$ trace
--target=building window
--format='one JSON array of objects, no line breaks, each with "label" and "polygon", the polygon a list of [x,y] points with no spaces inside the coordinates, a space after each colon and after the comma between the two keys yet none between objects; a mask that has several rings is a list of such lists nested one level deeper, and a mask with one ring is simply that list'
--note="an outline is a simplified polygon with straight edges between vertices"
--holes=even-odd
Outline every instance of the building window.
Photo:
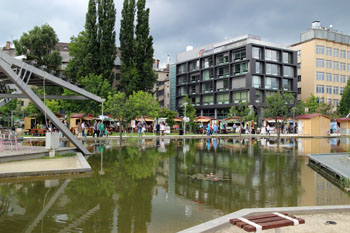
[{"label": "building window", "polygon": [[178,91],[178,96],[179,96],[187,95],[187,87],[185,86],[183,86],[179,88]]},{"label": "building window", "polygon": [[197,61],[191,61],[189,65],[190,65],[190,72],[195,71],[199,69],[199,60],[195,60]]},{"label": "building window", "polygon": [[332,56],[332,48],[328,47],[326,49],[326,55],[328,56]]},{"label": "building window", "polygon": [[262,88],[262,77],[260,76],[252,76],[252,87],[257,88]]},{"label": "building window", "polygon": [[328,98],[327,104],[330,105],[333,103],[331,98]]},{"label": "building window", "polygon": [[289,66],[284,66],[283,69],[283,76],[286,77],[294,77],[294,68]]},{"label": "building window", "polygon": [[345,83],[346,82],[346,78],[345,75],[340,75],[340,81],[341,83]]},{"label": "building window", "polygon": [[347,71],[350,72],[350,64],[347,64]]},{"label": "building window", "polygon": [[258,47],[253,47],[252,50],[252,57],[256,59],[262,59],[262,49]]},{"label": "building window", "polygon": [[241,88],[246,87],[246,78],[244,77],[240,78],[233,78],[231,82],[232,82],[232,89]]},{"label": "building window", "polygon": [[338,94],[338,89],[340,88],[336,87],[333,87],[333,94],[339,95]]},{"label": "building window", "polygon": [[258,74],[262,74],[263,73],[262,68],[263,64],[262,66],[262,62],[256,62],[255,65],[256,63],[255,69],[256,67],[256,73]]},{"label": "building window", "polygon": [[280,60],[279,57],[279,52],[274,50],[268,49],[266,49],[265,52],[265,60],[272,61],[276,61],[276,62]]},{"label": "building window", "polygon": [[265,97],[269,97],[274,95],[278,92],[274,91],[265,91]]},{"label": "building window", "polygon": [[332,100],[334,101],[334,106],[338,106],[339,102],[339,100],[337,99]]},{"label": "building window", "polygon": [[203,79],[204,81],[209,80],[214,78],[213,71],[214,70],[211,69],[203,71]]},{"label": "building window", "polygon": [[202,84],[202,93],[208,93],[213,92],[213,86],[212,82],[206,82]]},{"label": "building window", "polygon": [[332,94],[332,86],[327,86],[326,89],[326,93],[328,94]]},{"label": "building window", "polygon": [[316,72],[316,80],[324,80],[324,73],[322,72]]},{"label": "building window", "polygon": [[345,71],[346,70],[345,67],[345,63],[340,63],[340,69],[341,71]]},{"label": "building window", "polygon": [[326,68],[327,68],[331,69],[332,67],[332,61],[330,60],[326,60]]},{"label": "building window", "polygon": [[347,82],[350,80],[350,76],[347,76],[347,80],[346,78]]},{"label": "building window", "polygon": [[344,58],[345,60],[346,56],[346,51],[344,50],[340,50],[340,58]]},{"label": "building window", "polygon": [[317,58],[316,61],[316,66],[319,67],[324,67],[324,59],[321,59]]},{"label": "building window", "polygon": [[334,48],[333,51],[333,55],[334,57],[338,57],[339,55],[339,50]]},{"label": "building window", "polygon": [[244,74],[248,72],[248,62],[244,62],[244,63],[235,64],[233,65],[233,69],[234,75],[239,75]]},{"label": "building window", "polygon": [[186,84],[187,82],[187,76],[185,75],[181,75],[183,76],[179,76],[177,79],[178,81],[178,85]]},{"label": "building window", "polygon": [[298,50],[297,53],[297,58],[300,58],[301,54],[301,50]]},{"label": "building window", "polygon": [[203,105],[213,105],[214,103],[214,96],[212,95],[206,95],[204,96],[203,97]]},{"label": "building window", "polygon": [[350,51],[347,51],[347,59],[350,59]]},{"label": "building window", "polygon": [[301,82],[301,75],[299,75],[297,76],[298,82]]},{"label": "building window", "polygon": [[342,95],[344,91],[345,88],[344,87],[340,87],[340,94]]},{"label": "building window", "polygon": [[198,74],[193,74],[195,75],[191,75],[191,81],[192,83],[197,82],[201,81],[200,80],[200,75]]},{"label": "building window", "polygon": [[191,100],[191,104],[194,106],[200,106],[200,96],[195,96],[197,97],[192,97]]},{"label": "building window", "polygon": [[326,73],[326,81],[332,81],[332,74],[330,73]]},{"label": "building window", "polygon": [[225,93],[221,94],[218,94],[217,97],[217,104],[229,104],[229,93]]},{"label": "building window", "polygon": [[186,64],[182,64],[178,65],[178,74],[181,74],[186,73],[187,69],[186,68]]},{"label": "building window", "polygon": [[183,107],[184,99],[184,97],[180,97],[182,98],[178,98],[178,107]]},{"label": "building window", "polygon": [[316,45],[316,53],[319,54],[324,54],[324,46]]},{"label": "building window", "polygon": [[339,78],[338,74],[333,74],[333,82],[337,82],[338,83],[339,82]]},{"label": "building window", "polygon": [[265,89],[267,89],[278,90],[279,88],[279,79],[270,77],[266,77],[265,80]]},{"label": "building window", "polygon": [[271,75],[276,75],[276,76],[280,75],[280,69],[279,65],[275,64],[266,63],[266,74]]},{"label": "building window", "polygon": [[229,62],[229,57],[228,53],[223,53],[225,54],[221,54],[217,55],[216,60],[216,64],[219,65],[225,64]]},{"label": "building window", "polygon": [[262,103],[262,94],[263,96],[262,91],[258,90],[257,91],[256,89],[255,96],[255,102],[258,103]]},{"label": "building window", "polygon": [[337,61],[333,61],[333,69],[338,70],[339,70],[339,62]]},{"label": "building window", "polygon": [[283,63],[293,64],[292,63],[292,54],[289,52],[283,52],[282,57],[283,55]]},{"label": "building window", "polygon": [[228,81],[227,79],[225,80],[220,80],[216,82],[216,90],[219,91],[227,91],[229,88]]},{"label": "building window", "polygon": [[229,70],[228,66],[224,66],[226,67],[221,67],[217,68],[217,77],[220,78],[228,77],[229,75]]},{"label": "building window", "polygon": [[213,57],[207,57],[203,59],[202,62],[202,67],[204,68],[208,68],[213,66]]},{"label": "building window", "polygon": [[298,88],[297,90],[298,94],[301,94],[301,88]]},{"label": "building window", "polygon": [[232,56],[232,60],[235,61],[245,60],[246,58],[246,49],[244,48],[242,49],[238,49],[240,50],[233,51]]},{"label": "building window", "polygon": [[322,85],[316,85],[316,93],[324,93],[324,86]]},{"label": "building window", "polygon": [[288,79],[283,79],[282,82],[282,86],[284,91],[291,91],[292,89],[292,80]]},{"label": "building window", "polygon": [[234,92],[233,95],[233,103],[237,103],[236,104],[241,102],[244,103],[249,102],[249,97],[248,93],[249,93],[248,91],[244,91],[242,92]]}]

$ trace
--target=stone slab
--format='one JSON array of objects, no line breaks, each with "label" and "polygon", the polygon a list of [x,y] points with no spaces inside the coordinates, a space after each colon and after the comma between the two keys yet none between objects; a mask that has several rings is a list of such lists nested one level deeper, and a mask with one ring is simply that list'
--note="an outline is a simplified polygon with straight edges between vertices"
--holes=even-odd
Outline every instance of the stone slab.
[{"label": "stone slab", "polygon": [[310,160],[317,164],[321,169],[325,169],[337,175],[339,175],[345,178],[350,179],[350,159],[349,154],[345,153],[333,153],[329,154],[312,154],[308,155]]}]

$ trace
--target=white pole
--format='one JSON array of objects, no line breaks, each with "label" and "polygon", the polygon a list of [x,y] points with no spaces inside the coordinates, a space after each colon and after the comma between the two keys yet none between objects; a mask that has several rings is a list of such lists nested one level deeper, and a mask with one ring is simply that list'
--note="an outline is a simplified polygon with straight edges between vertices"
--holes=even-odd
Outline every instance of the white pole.
[{"label": "white pole", "polygon": [[186,133],[186,107],[188,103],[186,101],[184,104],[185,108],[184,119],[184,137]]}]

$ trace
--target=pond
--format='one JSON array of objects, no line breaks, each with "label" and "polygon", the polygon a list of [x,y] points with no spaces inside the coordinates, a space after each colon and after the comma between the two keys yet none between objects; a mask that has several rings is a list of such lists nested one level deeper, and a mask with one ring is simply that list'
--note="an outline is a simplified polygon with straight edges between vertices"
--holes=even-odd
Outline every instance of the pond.
[{"label": "pond", "polygon": [[324,153],[350,151],[350,139],[283,139],[279,151],[275,141],[267,139],[214,139],[185,140],[153,139],[148,140],[130,139],[124,141],[124,146],[120,149],[117,141],[85,141],[86,148],[95,153],[87,159],[94,171],[90,174],[66,177],[34,178],[23,180],[0,180],[0,232],[103,232],[138,233],[146,232],[157,233],[176,232],[243,208],[293,206],[328,205],[350,204],[350,194],[346,193],[307,166],[307,153]]}]

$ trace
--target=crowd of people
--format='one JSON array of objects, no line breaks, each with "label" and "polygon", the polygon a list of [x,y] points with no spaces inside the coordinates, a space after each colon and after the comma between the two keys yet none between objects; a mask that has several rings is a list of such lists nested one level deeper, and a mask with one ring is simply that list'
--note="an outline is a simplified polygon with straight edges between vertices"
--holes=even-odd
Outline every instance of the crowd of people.
[{"label": "crowd of people", "polygon": [[[98,137],[108,136],[108,128],[106,128],[103,122],[104,121],[99,121],[95,120],[93,125],[92,128],[92,136],[95,137],[95,136]],[[89,133],[89,128],[91,128],[91,124],[87,121],[82,121],[84,122],[79,122],[79,123],[75,129],[75,134],[79,137],[86,137]]]}]

